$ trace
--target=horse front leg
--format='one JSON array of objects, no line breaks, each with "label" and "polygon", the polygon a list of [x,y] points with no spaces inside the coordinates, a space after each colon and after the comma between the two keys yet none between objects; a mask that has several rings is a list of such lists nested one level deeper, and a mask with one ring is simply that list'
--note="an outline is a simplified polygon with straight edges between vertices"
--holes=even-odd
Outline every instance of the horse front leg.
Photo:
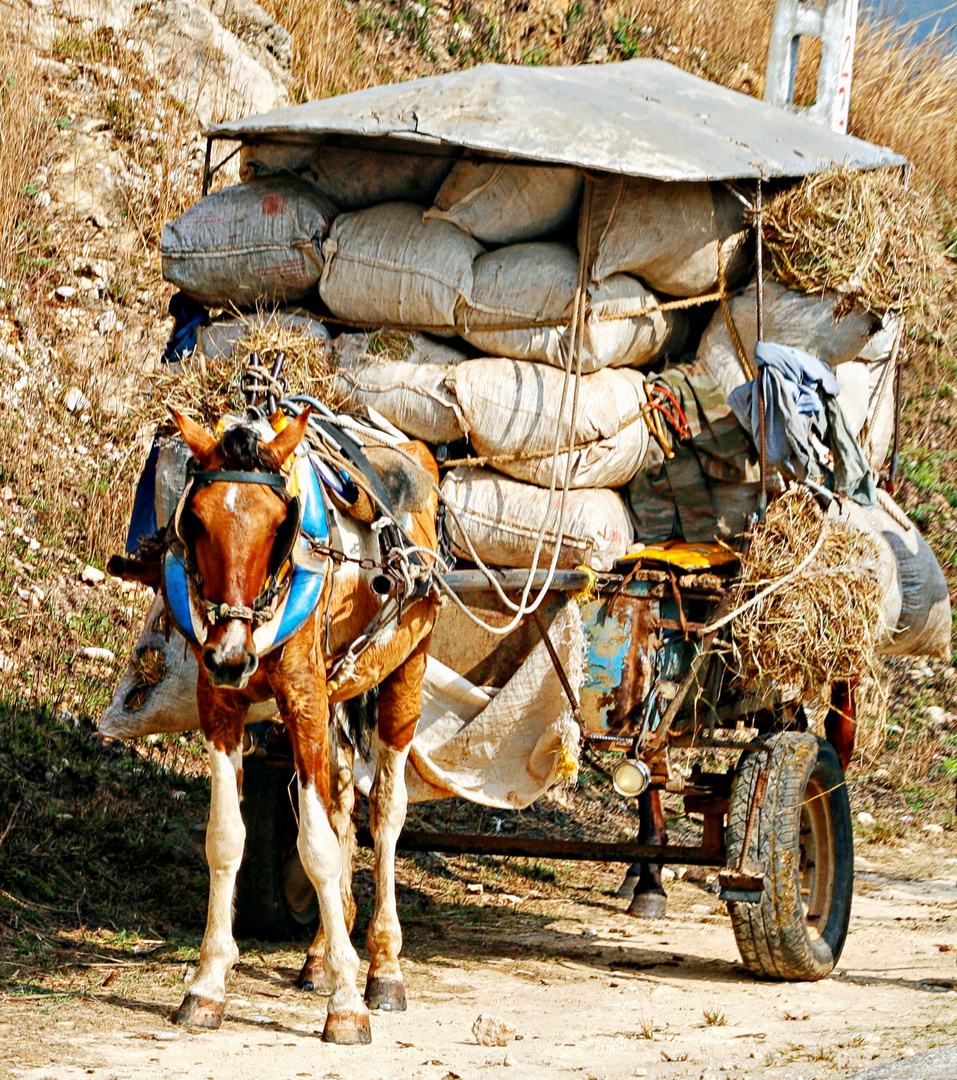
[{"label": "horse front leg", "polygon": [[402,937],[396,902],[395,856],[397,840],[405,822],[408,800],[405,779],[405,768],[421,709],[422,683],[425,671],[427,640],[380,686],[378,730],[378,763],[375,780],[370,795],[370,820],[374,841],[375,905],[367,936],[370,960],[365,999],[370,1008],[399,1011],[407,1008],[403,976],[399,965]]},{"label": "horse front leg", "polygon": [[[341,733],[337,733],[332,757],[330,821],[339,841],[342,861],[340,891],[346,925],[350,935],[355,924],[356,906],[353,891],[353,871],[356,846],[356,835],[353,814],[355,802],[354,769],[354,748]],[[298,986],[306,991],[321,990],[329,991],[323,968],[324,930],[321,925],[307,951],[305,961],[296,981]]]},{"label": "horse front leg", "polygon": [[199,691],[201,713],[205,722],[211,778],[211,801],[209,821],[206,833],[206,853],[210,878],[207,923],[201,948],[199,968],[181,1004],[171,1018],[175,1024],[215,1029],[220,1026],[225,1010],[225,979],[239,955],[232,933],[233,901],[236,878],[242,859],[246,832],[240,808],[240,795],[242,780],[242,734],[245,709],[225,711],[214,706],[211,693]]},{"label": "horse front leg", "polygon": [[323,674],[312,669],[296,649],[287,646],[273,684],[282,715],[290,732],[299,782],[299,819],[298,850],[303,866],[317,893],[324,940],[322,966],[330,991],[323,1037],[325,1041],[343,1044],[370,1043],[371,1039],[369,1013],[356,987],[359,959],[349,937],[340,890],[342,859],[339,841],[332,827],[330,809],[329,710]]}]

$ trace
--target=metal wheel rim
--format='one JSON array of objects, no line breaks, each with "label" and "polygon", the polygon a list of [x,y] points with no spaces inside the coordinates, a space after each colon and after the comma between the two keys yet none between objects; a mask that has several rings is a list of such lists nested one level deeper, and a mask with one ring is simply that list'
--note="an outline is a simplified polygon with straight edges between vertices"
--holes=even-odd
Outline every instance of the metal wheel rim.
[{"label": "metal wheel rim", "polygon": [[801,806],[798,874],[801,902],[809,935],[813,940],[822,937],[827,925],[833,900],[834,874],[833,826],[829,796],[826,788],[812,776],[805,791],[805,803]]}]

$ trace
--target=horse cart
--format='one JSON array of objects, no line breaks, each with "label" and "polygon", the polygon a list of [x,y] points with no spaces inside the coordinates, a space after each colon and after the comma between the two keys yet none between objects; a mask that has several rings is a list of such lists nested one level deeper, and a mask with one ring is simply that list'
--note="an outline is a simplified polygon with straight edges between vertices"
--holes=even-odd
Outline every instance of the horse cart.
[{"label": "horse cart", "polygon": [[[636,842],[592,843],[497,834],[472,836],[403,831],[399,849],[619,862],[639,881],[629,910],[637,916],[663,913],[660,866],[669,863],[715,867],[745,966],[758,976],[799,980],[823,979],[838,961],[848,928],[853,878],[852,826],[844,774],[854,743],[854,685],[844,681],[822,689],[823,735],[812,734],[804,700],[780,687],[757,694],[734,677],[728,623],[743,600],[735,582],[747,530],[722,543],[659,542],[596,569],[578,568],[523,569],[521,563],[482,569],[467,559],[442,575],[447,601],[435,625],[429,656],[476,687],[499,693],[535,652],[547,656],[574,728],[576,749],[597,765],[620,796],[637,799],[641,822]],[[463,160],[573,169],[590,177],[627,177],[659,183],[664,202],[679,185],[724,185],[737,200],[760,207],[762,185],[786,184],[839,163],[866,169],[903,164],[895,154],[705,82],[657,61],[634,61],[626,64],[563,69],[485,68],[357,93],[215,126],[208,133],[204,194],[220,166],[240,151],[243,179],[300,171],[330,149],[356,164],[367,154],[379,180],[389,172],[390,154],[414,180],[443,162]],[[266,719],[248,727],[243,793],[247,820],[246,857],[238,882],[236,932],[241,936],[285,938],[316,925],[316,899],[295,853],[295,815],[288,792],[292,760],[282,727]],[[667,843],[660,801],[663,792],[682,801],[684,812],[701,821],[698,844]],[[698,308],[697,331],[725,299],[719,244],[719,290],[671,306]],[[556,627],[564,634],[573,608],[580,642],[574,665],[556,646]],[[371,329],[374,319],[331,317],[319,314],[338,326]],[[758,242],[757,335],[761,339],[761,257]],[[234,148],[215,166],[213,147],[223,140]],[[433,438],[439,465],[448,449]],[[457,328],[437,324],[447,340]],[[691,768],[676,767],[679,750]],[[582,264],[588,251],[578,233]]]}]

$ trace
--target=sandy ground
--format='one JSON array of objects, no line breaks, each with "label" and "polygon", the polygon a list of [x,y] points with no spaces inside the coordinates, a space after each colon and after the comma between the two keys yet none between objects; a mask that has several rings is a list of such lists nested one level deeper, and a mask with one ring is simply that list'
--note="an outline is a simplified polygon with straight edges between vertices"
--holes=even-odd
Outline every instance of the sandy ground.
[{"label": "sandy ground", "polygon": [[[613,894],[621,871],[613,866],[593,870],[584,884],[569,881],[562,900],[507,881],[507,893],[491,874],[482,893],[446,909],[430,901],[428,920],[406,920],[406,967],[410,1006],[405,1014],[376,1014],[371,1048],[341,1048],[320,1042],[325,1000],[291,986],[300,955],[271,947],[245,953],[232,977],[226,1022],[218,1032],[187,1033],[168,1024],[168,1013],[182,995],[188,962],[165,960],[161,949],[142,959],[102,961],[71,976],[69,989],[6,999],[0,1021],[0,1073],[26,1080],[66,1080],[96,1076],[99,1080],[280,1078],[469,1080],[473,1077],[706,1078],[805,1080],[836,1077],[957,1040],[957,886],[957,860],[920,841],[901,847],[869,845],[857,860],[857,886],[849,940],[835,975],[820,984],[757,983],[740,966],[729,920],[717,898],[699,883],[671,881],[669,916],[656,922],[635,922]],[[481,1013],[495,1015],[517,1030],[505,1047],[479,1047],[470,1032]]]}]

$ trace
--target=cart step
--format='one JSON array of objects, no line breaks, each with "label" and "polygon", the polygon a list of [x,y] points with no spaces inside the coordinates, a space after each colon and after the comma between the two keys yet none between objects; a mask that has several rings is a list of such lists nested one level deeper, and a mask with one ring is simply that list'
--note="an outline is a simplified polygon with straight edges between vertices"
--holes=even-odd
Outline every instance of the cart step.
[{"label": "cart step", "polygon": [[730,902],[756,904],[760,904],[764,895],[762,890],[748,890],[730,887],[724,887],[720,889],[719,900],[726,902]]}]

